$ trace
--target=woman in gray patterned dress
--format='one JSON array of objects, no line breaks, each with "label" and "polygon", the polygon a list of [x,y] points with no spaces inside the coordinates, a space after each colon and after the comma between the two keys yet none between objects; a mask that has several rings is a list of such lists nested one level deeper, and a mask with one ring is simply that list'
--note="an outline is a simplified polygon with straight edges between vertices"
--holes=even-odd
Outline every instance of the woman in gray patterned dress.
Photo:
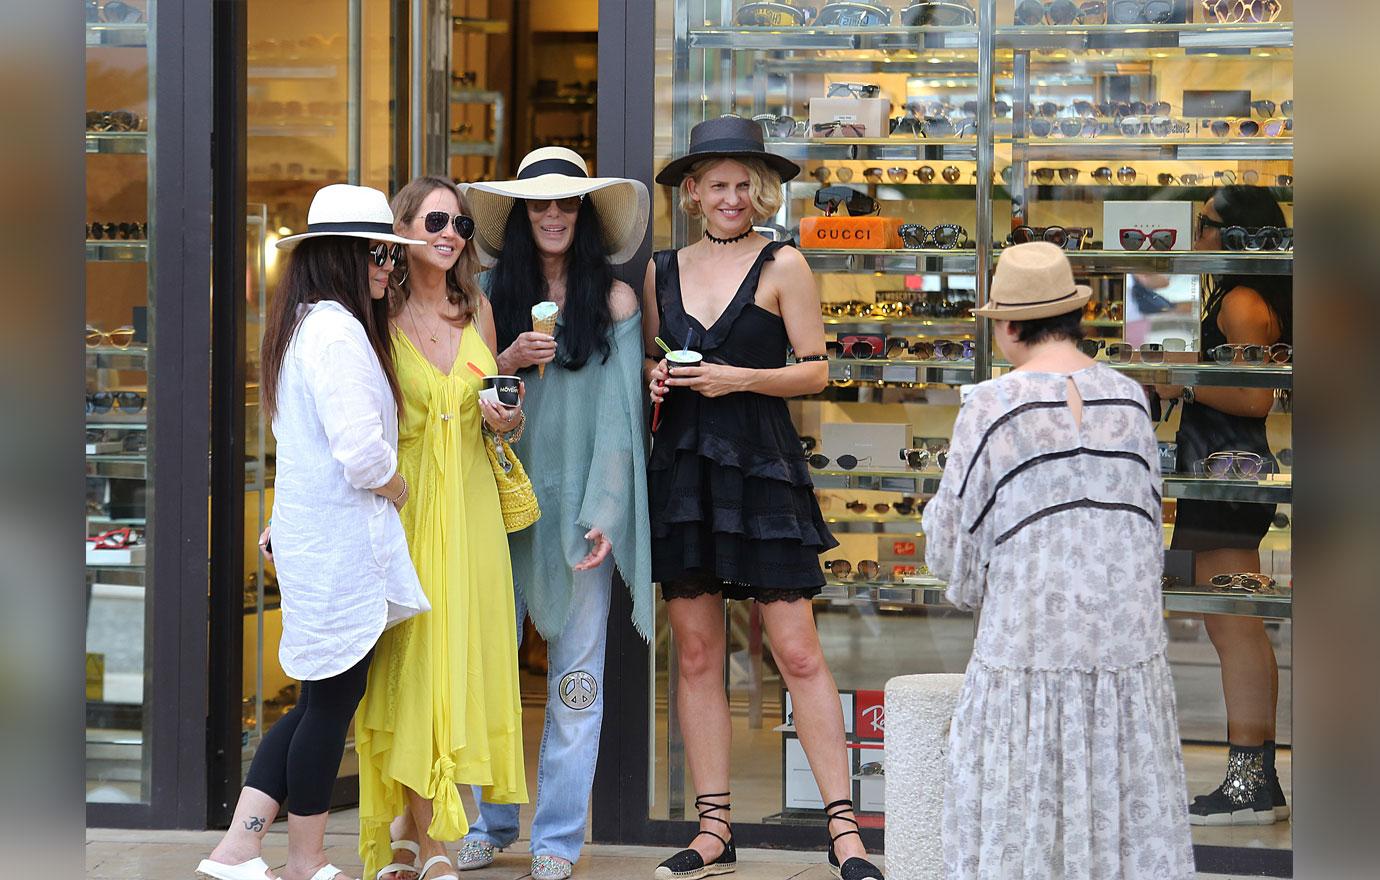
[{"label": "woman in gray patterned dress", "polygon": [[994,318],[994,338],[1014,371],[974,387],[958,414],[943,480],[924,516],[927,564],[948,582],[947,598],[960,608],[982,609],[979,631],[951,728],[943,827],[945,875],[952,880],[1109,880],[1115,878],[1178,880],[1195,876],[1185,801],[1185,783],[1161,606],[1162,539],[1158,454],[1144,394],[1137,384],[1078,352],[1079,314],[1091,291],[1074,283],[1067,257],[1054,244],[1032,243],[1005,249],[996,268],[989,305],[977,313]]}]

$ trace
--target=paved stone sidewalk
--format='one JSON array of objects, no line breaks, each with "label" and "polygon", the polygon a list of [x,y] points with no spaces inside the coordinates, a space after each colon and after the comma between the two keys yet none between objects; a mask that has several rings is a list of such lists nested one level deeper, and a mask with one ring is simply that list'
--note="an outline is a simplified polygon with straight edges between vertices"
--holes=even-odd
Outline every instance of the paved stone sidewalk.
[{"label": "paved stone sidewalk", "polygon": [[[193,880],[194,867],[219,839],[219,832],[207,832],[88,829],[86,836],[86,880]],[[669,854],[668,850],[644,847],[588,845],[575,871],[574,880],[640,880],[650,878],[656,865]],[[828,880],[832,877],[822,854],[768,850],[740,850],[736,880]],[[500,853],[493,867],[460,875],[467,880],[518,880],[529,875],[530,857],[522,840],[512,851]],[[336,865],[356,878],[361,867],[355,849],[356,837],[334,820],[327,836],[328,854]],[[270,832],[264,857],[275,866],[286,859],[286,831],[282,829]],[[1199,874],[1197,880],[1245,880],[1217,875]]]}]

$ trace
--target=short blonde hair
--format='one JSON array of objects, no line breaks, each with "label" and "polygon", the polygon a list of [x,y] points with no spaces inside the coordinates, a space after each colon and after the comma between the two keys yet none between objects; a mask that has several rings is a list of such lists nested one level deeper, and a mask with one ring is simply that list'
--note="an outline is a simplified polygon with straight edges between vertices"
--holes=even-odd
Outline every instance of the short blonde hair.
[{"label": "short blonde hair", "polygon": [[781,176],[760,159],[748,157],[730,159],[721,157],[701,160],[690,167],[680,185],[680,205],[689,217],[698,218],[702,213],[699,204],[690,194],[688,181],[694,180],[697,185],[710,170],[726,161],[736,162],[746,168],[749,179],[749,199],[753,212],[753,222],[758,223],[775,215],[781,208],[784,198]]}]

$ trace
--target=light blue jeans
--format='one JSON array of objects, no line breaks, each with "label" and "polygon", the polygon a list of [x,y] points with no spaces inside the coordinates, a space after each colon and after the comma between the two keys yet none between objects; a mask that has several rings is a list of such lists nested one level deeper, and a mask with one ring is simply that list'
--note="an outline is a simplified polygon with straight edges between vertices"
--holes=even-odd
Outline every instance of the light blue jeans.
[{"label": "light blue jeans", "polygon": [[[531,854],[550,855],[576,862],[583,847],[604,709],[603,678],[611,587],[614,565],[611,555],[595,570],[575,573],[575,583],[569,617],[561,634],[548,641],[548,689],[546,713],[538,764],[536,806],[531,829]],[[473,789],[480,808],[467,839],[478,839],[506,849],[519,835],[519,805],[482,803],[480,788]],[[521,641],[526,607],[519,589],[517,600],[518,637]]]}]

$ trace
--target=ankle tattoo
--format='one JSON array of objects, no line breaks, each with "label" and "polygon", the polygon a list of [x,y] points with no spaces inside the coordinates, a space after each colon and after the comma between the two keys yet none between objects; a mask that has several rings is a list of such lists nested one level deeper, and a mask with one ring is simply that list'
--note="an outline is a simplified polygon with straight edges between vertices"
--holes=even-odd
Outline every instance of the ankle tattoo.
[{"label": "ankle tattoo", "polygon": [[263,817],[252,816],[243,822],[244,826],[248,831],[256,833],[262,831],[266,825],[266,819]]}]

